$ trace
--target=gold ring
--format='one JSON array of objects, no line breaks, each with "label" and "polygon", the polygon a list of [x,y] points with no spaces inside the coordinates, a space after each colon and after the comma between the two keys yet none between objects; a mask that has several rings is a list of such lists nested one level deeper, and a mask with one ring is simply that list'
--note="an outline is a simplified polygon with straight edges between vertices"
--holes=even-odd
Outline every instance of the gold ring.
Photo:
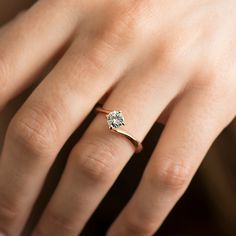
[{"label": "gold ring", "polygon": [[122,111],[113,111],[105,109],[101,107],[97,107],[96,106],[95,111],[98,112],[105,114],[107,118],[107,121],[109,128],[111,131],[123,136],[126,138],[134,145],[135,149],[135,153],[138,153],[142,151],[143,147],[141,142],[140,142],[127,132],[120,129],[118,128],[125,125],[125,121]]}]

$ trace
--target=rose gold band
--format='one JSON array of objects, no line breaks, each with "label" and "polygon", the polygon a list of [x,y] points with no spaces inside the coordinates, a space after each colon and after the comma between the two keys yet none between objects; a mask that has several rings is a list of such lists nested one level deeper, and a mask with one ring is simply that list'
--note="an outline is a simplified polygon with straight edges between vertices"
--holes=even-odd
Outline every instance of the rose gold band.
[{"label": "rose gold band", "polygon": [[[112,133],[113,132],[114,132],[125,137],[134,145],[135,149],[135,153],[138,153],[142,151],[143,147],[142,143],[137,140],[131,135],[125,131],[124,131],[120,129],[116,128],[117,129],[110,129]],[[96,106],[95,111],[98,112],[108,115],[108,114],[113,111],[109,110],[108,110],[101,107],[97,107]]]}]

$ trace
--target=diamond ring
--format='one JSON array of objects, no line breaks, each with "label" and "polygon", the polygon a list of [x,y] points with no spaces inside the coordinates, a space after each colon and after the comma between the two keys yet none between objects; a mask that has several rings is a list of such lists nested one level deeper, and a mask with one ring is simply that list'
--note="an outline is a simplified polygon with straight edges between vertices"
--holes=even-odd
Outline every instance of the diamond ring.
[{"label": "diamond ring", "polygon": [[137,153],[141,152],[143,148],[142,144],[131,135],[125,131],[118,129],[122,126],[125,126],[125,120],[122,111],[113,111],[105,109],[101,107],[96,107],[95,110],[106,115],[107,119],[108,126],[111,131],[121,135],[125,137],[133,144],[135,148],[135,152]]}]

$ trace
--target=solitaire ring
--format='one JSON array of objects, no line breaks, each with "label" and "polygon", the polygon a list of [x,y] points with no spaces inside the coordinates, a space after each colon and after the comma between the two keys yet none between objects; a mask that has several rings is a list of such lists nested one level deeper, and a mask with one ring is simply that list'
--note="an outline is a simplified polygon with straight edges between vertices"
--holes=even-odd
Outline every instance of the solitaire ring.
[{"label": "solitaire ring", "polygon": [[96,107],[94,111],[102,113],[106,115],[107,121],[109,128],[111,131],[123,136],[126,138],[134,145],[135,149],[135,153],[138,153],[142,151],[143,147],[141,143],[131,135],[125,131],[121,129],[118,129],[122,126],[125,126],[125,120],[122,111],[118,111],[114,110],[115,111],[108,110],[101,107]]}]

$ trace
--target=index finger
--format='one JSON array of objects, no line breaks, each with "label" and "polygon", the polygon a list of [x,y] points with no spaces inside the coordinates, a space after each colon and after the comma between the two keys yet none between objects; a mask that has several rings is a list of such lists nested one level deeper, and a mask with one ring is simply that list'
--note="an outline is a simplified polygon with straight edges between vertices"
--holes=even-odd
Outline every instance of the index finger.
[{"label": "index finger", "polygon": [[72,35],[81,16],[80,15],[75,7],[73,8],[69,3],[67,7],[62,1],[50,1],[40,0],[28,10],[21,14],[5,28],[1,31],[0,38],[0,92],[1,96],[0,103],[0,108],[5,106],[7,102],[17,95],[21,92],[36,80],[42,70],[67,42]]}]

